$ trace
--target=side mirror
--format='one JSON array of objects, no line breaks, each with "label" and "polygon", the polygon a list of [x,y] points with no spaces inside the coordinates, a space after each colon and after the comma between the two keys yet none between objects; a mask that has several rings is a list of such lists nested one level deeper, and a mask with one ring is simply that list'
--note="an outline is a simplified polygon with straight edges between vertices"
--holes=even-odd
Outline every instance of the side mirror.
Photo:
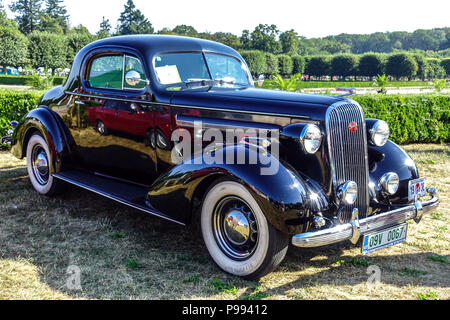
[{"label": "side mirror", "polygon": [[149,82],[150,81],[141,79],[141,75],[136,71],[135,70],[131,70],[127,72],[125,76],[125,82],[131,87],[135,87],[141,83],[141,82],[145,82],[146,86]]},{"label": "side mirror", "polygon": [[262,73],[258,78],[258,82],[257,82],[259,87],[262,87],[264,83],[265,79],[265,77]]}]

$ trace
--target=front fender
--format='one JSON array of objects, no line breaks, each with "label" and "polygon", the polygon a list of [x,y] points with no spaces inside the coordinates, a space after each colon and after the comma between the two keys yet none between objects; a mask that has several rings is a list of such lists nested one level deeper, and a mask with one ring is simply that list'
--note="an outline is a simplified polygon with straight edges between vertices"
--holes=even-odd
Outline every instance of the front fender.
[{"label": "front fender", "polygon": [[388,140],[384,146],[378,147],[369,145],[368,151],[369,159],[369,178],[375,194],[379,201],[380,195],[380,188],[378,184],[381,177],[388,172],[394,172],[398,174],[400,181],[399,188],[396,194],[390,197],[390,201],[393,203],[404,204],[408,202],[408,183],[410,180],[419,178],[418,170],[415,163],[403,149],[392,141]]},{"label": "front fender", "polygon": [[[209,185],[217,179],[223,177],[234,180],[244,185],[257,201],[269,222],[278,230],[287,234],[293,234],[304,231],[308,227],[311,203],[310,194],[317,191],[306,180],[301,177],[288,165],[271,156],[273,163],[266,165],[259,161],[255,164],[235,164],[217,163],[209,164],[205,162],[202,156],[195,156],[188,162],[183,162],[175,166],[155,182],[147,195],[149,203],[158,210],[167,214],[175,213],[181,221],[188,221],[191,214],[193,198],[197,189],[205,180]],[[252,153],[257,152],[255,148],[244,145],[233,145],[214,151],[218,159],[225,159],[225,152],[244,152],[247,160]],[[262,168],[266,168],[270,165],[278,168],[274,174],[266,175],[261,174]]]},{"label": "front fender", "polygon": [[11,147],[12,154],[18,158],[22,158],[26,156],[26,147],[28,140],[33,133],[37,131],[41,133],[48,145],[51,153],[51,168],[52,172],[60,172],[63,158],[69,157],[70,151],[69,142],[74,140],[71,136],[67,137],[68,130],[65,130],[64,125],[58,118],[51,109],[45,106],[41,106],[29,112],[19,123],[12,136]]}]

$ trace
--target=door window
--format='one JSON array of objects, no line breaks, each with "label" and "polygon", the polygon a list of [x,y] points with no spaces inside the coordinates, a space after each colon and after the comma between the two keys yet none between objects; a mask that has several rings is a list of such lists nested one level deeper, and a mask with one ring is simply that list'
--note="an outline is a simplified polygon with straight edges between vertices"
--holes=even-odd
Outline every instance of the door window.
[{"label": "door window", "polygon": [[109,55],[97,58],[92,62],[89,75],[89,84],[91,88],[110,89],[114,89],[118,90],[129,89],[141,90],[145,88],[146,84],[146,79],[144,70],[141,61],[134,57],[126,55]]},{"label": "door window", "polygon": [[90,87],[97,88],[122,89],[123,81],[123,55],[118,56],[106,56],[100,57],[94,60],[91,67],[89,78]]}]

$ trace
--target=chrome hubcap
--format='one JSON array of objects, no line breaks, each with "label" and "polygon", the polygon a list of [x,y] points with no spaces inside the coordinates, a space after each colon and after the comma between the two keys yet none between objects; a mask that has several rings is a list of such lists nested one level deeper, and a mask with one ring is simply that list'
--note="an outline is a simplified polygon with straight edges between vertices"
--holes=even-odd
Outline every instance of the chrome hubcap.
[{"label": "chrome hubcap", "polygon": [[235,260],[241,260],[246,259],[251,256],[257,247],[258,237],[257,223],[254,215],[247,203],[238,197],[231,196],[223,199],[216,206],[213,216],[213,226],[215,239],[220,248],[226,255]]},{"label": "chrome hubcap", "polygon": [[103,122],[99,121],[98,124],[98,130],[102,135],[105,131],[105,128]]},{"label": "chrome hubcap", "polygon": [[47,154],[41,145],[36,145],[33,149],[31,163],[34,175],[39,184],[44,185],[48,182],[49,174],[49,166]]},{"label": "chrome hubcap", "polygon": [[224,224],[224,231],[229,241],[236,245],[241,245],[245,243],[248,239],[250,235],[250,229],[249,222],[246,216],[240,211],[236,210],[232,210],[232,211],[225,215]]}]

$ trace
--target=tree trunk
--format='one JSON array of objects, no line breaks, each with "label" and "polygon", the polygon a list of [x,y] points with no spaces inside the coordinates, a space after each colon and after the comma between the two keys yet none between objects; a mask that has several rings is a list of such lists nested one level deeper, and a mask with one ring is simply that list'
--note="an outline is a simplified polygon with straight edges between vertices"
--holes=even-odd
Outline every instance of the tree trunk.
[{"label": "tree trunk", "polygon": [[3,66],[3,74],[6,75],[7,75],[7,66],[5,66],[7,65]]}]

